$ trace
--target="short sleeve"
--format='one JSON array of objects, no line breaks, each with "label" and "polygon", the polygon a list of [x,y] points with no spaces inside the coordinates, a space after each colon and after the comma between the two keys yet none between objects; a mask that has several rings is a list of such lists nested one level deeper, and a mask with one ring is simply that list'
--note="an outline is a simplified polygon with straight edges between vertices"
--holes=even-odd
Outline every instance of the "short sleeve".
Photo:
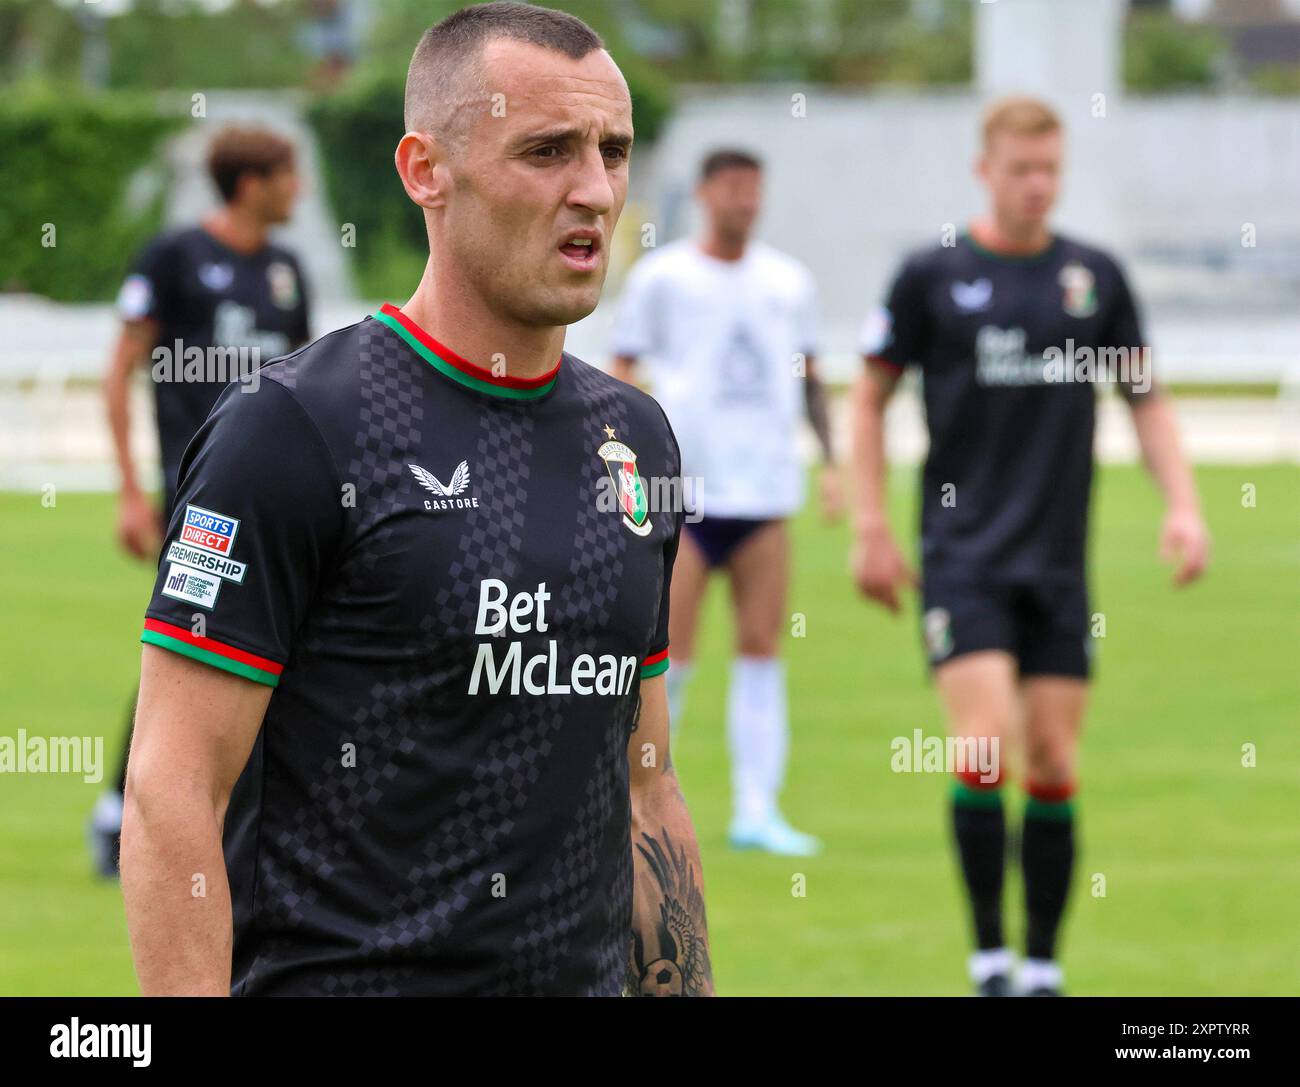
[{"label": "short sleeve", "polygon": [[654,310],[653,285],[649,258],[641,258],[628,274],[616,312],[611,347],[613,355],[634,358],[653,353],[659,345],[657,341],[657,322]]},{"label": "short sleeve", "polygon": [[798,350],[806,356],[813,357],[819,353],[820,343],[820,324],[819,320],[816,285],[812,275],[805,270],[801,277],[800,299],[796,313],[796,333],[798,340]]},{"label": "short sleeve", "polygon": [[295,396],[274,380],[265,377],[256,383],[234,383],[228,386],[188,448],[181,466],[180,483],[141,640],[266,685],[276,686],[323,575],[331,568],[345,528],[341,483],[323,439]]},{"label": "short sleeve", "polygon": [[916,260],[910,260],[903,267],[891,285],[885,305],[874,310],[865,320],[860,337],[861,355],[899,371],[921,360],[925,351],[926,313],[925,280]]},{"label": "short sleeve", "polygon": [[[642,679],[660,675],[669,669],[669,604],[672,577],[685,515],[685,508],[674,511],[675,524],[673,532],[665,541],[663,551],[663,577],[655,629],[650,651],[641,662],[640,675]],[[680,448],[665,415],[664,424],[667,429],[676,461],[669,469],[669,475],[675,477],[682,485]],[[674,489],[674,493],[684,495],[684,490]]]},{"label": "short sleeve", "polygon": [[1154,387],[1154,376],[1151,372],[1149,351],[1145,342],[1142,325],[1135,297],[1122,270],[1117,265],[1111,264],[1111,273],[1114,277],[1113,296],[1098,347],[1121,351],[1120,358],[1128,361],[1128,369],[1121,369],[1117,378],[1117,384],[1122,395],[1132,403],[1150,394]]},{"label": "short sleeve", "polygon": [[152,319],[165,324],[175,305],[177,258],[176,246],[173,239],[165,235],[156,238],[142,251],[119,290],[116,301],[116,310],[123,321]]}]

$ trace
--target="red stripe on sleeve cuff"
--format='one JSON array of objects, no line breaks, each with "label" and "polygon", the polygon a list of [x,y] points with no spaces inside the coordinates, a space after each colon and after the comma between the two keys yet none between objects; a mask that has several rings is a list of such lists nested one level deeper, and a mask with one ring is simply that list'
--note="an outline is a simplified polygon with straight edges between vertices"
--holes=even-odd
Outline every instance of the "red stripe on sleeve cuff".
[{"label": "red stripe on sleeve cuff", "polygon": [[877,363],[900,373],[904,370],[904,366],[890,360],[877,355],[867,355],[866,358],[868,362]]},{"label": "red stripe on sleeve cuff", "polygon": [[276,686],[283,671],[283,665],[271,660],[225,644],[210,638],[195,635],[186,628],[152,618],[146,618],[141,641],[188,657],[269,686]]},{"label": "red stripe on sleeve cuff", "polygon": [[662,650],[645,657],[641,663],[640,674],[641,678],[649,678],[661,674],[669,668],[668,648],[667,646]]}]

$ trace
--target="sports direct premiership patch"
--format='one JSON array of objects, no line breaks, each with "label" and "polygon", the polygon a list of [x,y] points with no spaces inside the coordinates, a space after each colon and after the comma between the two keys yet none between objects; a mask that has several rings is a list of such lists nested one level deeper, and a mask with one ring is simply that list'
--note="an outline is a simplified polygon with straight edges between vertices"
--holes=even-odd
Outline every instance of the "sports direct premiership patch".
[{"label": "sports direct premiership patch", "polygon": [[222,556],[229,556],[231,552],[240,521],[194,505],[187,505],[180,535],[180,542]]},{"label": "sports direct premiership patch", "polygon": [[242,583],[247,569],[246,564],[194,547],[173,541],[166,553],[166,559],[171,562],[178,562],[238,583]]}]

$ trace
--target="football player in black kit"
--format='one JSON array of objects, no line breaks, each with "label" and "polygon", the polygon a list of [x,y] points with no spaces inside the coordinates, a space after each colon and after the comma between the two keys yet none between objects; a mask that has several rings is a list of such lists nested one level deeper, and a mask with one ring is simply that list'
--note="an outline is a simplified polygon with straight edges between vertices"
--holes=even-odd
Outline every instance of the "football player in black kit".
[{"label": "football player in black kit", "polygon": [[[397,173],[426,220],[430,260],[412,296],[266,367],[256,393],[227,388],[185,455],[154,596],[146,612],[140,700],[128,777],[122,845],[123,888],[136,971],[145,994],[710,994],[712,985],[698,844],[669,756],[665,682],[669,585],[683,517],[677,441],[655,400],[563,351],[566,326],[595,309],[627,187],[633,113],[624,77],[593,31],[573,16],[521,3],[466,7],[424,33],[410,64]],[[195,872],[206,878],[205,897],[190,894]]]},{"label": "football player in black kit", "polygon": [[[120,480],[117,537],[121,546],[137,559],[154,560],[174,495],[181,456],[228,381],[255,383],[258,366],[305,343],[310,334],[306,283],[295,255],[268,240],[268,228],[289,220],[299,188],[293,144],[261,127],[222,128],[208,148],[207,168],[222,203],[199,226],[162,233],[145,247],[119,292],[117,308],[123,324],[103,383]],[[137,478],[130,450],[129,388],[132,371],[144,364],[152,382],[163,483],[162,506],[158,507]],[[103,876],[116,876],[130,716],[116,786],[100,796],[91,820],[89,838],[95,867]]]},{"label": "football player in black kit", "polygon": [[1061,993],[1063,981],[1055,950],[1075,856],[1074,817],[1078,741],[1088,693],[1090,633],[1084,557],[1092,472],[1096,378],[1112,376],[1129,404],[1143,459],[1168,504],[1159,542],[1163,558],[1177,561],[1175,583],[1185,584],[1202,573],[1210,548],[1190,467],[1179,448],[1172,405],[1153,384],[1134,299],[1116,262],[1104,252],[1053,232],[1047,222],[1058,190],[1062,153],[1061,123],[1047,105],[1016,97],[992,104],[985,116],[979,176],[989,195],[989,213],[960,238],[908,258],[892,285],[886,307],[867,320],[863,348],[868,370],[854,390],[854,455],[861,481],[852,568],[860,591],[895,612],[899,589],[916,581],[886,523],[883,420],[886,403],[905,367],[920,369],[930,445],[922,475],[921,586],[925,647],[953,736],[996,742],[998,753],[1023,720],[1025,809],[1020,839],[1027,917],[1026,954],[1017,972],[1003,934],[1001,899],[1007,836],[1001,787],[1007,778],[1000,760],[993,773],[959,768],[951,804],[956,844],[973,915],[976,947],[968,968],[977,991],[989,995]]}]

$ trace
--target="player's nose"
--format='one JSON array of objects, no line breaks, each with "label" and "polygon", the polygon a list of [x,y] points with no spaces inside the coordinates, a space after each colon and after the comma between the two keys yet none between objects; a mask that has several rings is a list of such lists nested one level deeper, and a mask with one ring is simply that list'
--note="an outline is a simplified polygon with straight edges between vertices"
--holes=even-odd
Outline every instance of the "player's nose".
[{"label": "player's nose", "polygon": [[614,184],[601,148],[591,148],[584,153],[576,164],[568,199],[570,205],[586,208],[598,215],[606,214],[613,208],[616,197]]}]

